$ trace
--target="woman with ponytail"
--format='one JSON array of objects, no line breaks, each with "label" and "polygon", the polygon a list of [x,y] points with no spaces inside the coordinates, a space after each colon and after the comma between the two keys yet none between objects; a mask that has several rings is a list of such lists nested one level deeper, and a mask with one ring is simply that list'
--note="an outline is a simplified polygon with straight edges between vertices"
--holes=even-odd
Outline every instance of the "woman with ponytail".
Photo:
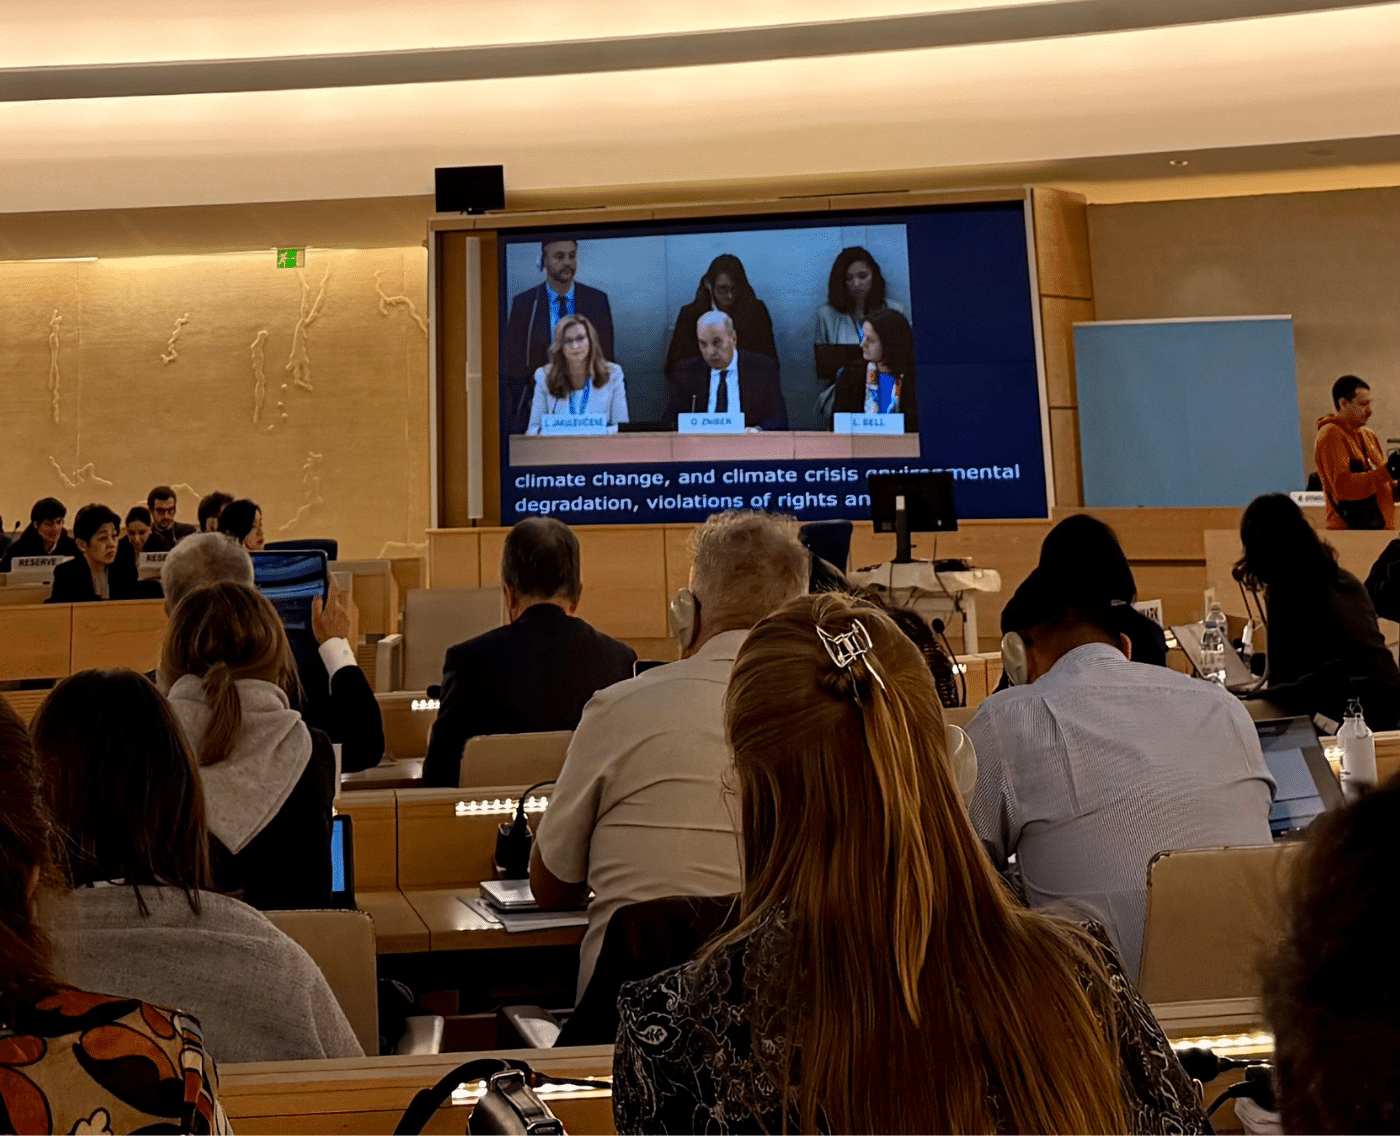
[{"label": "woman with ponytail", "polygon": [[298,689],[296,665],[282,624],[270,601],[245,584],[223,581],[198,587],[183,598],[171,616],[163,651],[162,673],[172,681],[168,697],[201,770],[215,885],[261,910],[328,907],[330,900],[330,833],[336,762],[328,736],[307,726],[289,700]]},{"label": "woman with ponytail", "polygon": [[1103,930],[1020,908],[1005,890],[973,832],[950,770],[940,704],[932,678],[917,650],[882,611],[841,594],[798,598],[754,628],[738,654],[726,701],[726,726],[733,751],[744,869],[740,922],[687,965],[623,988],[614,1071],[614,1109],[618,1132],[1207,1132],[1193,1086],[1145,1005],[1132,989]]}]

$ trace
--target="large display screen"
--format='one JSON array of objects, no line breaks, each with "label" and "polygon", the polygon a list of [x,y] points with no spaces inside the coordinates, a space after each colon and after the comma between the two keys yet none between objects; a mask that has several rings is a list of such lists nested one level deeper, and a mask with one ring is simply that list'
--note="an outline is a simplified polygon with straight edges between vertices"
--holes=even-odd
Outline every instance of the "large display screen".
[{"label": "large display screen", "polygon": [[1006,202],[913,209],[712,219],[674,223],[515,230],[500,233],[500,337],[501,518],[508,525],[528,515],[553,515],[574,524],[694,522],[725,508],[763,508],[807,519],[869,519],[868,475],[945,470],[953,474],[957,513],[964,518],[1042,517],[1047,514],[1042,412],[1024,206]]}]

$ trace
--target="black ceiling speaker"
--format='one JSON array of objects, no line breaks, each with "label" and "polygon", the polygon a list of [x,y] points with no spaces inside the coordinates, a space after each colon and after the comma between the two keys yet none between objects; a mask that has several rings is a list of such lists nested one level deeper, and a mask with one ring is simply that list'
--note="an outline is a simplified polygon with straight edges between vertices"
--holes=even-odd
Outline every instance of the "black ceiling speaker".
[{"label": "black ceiling speaker", "polygon": [[435,172],[435,210],[439,213],[457,212],[475,214],[504,208],[503,165],[484,165],[460,167],[437,168]]}]

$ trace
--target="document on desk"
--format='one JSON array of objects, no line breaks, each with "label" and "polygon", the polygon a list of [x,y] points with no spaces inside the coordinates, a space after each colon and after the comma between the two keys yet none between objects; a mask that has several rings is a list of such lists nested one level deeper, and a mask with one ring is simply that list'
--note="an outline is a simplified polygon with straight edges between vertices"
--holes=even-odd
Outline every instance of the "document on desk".
[{"label": "document on desk", "polygon": [[501,926],[506,932],[515,933],[581,926],[586,926],[588,922],[588,913],[586,909],[555,911],[501,912],[479,897],[458,897],[459,901],[488,922]]}]

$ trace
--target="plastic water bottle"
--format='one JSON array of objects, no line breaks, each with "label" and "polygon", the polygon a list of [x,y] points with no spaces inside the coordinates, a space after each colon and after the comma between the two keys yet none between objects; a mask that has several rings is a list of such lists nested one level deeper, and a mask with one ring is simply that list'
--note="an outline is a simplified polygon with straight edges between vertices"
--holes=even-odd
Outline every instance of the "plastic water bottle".
[{"label": "plastic water bottle", "polygon": [[1218,603],[1212,603],[1206,615],[1203,627],[1201,653],[1201,672],[1204,679],[1224,685],[1226,681],[1225,669],[1227,626],[1223,610]]},{"label": "plastic water bottle", "polygon": [[1375,787],[1378,778],[1377,771],[1374,734],[1364,720],[1360,701],[1354,698],[1349,701],[1343,723],[1337,734],[1342,746],[1343,778],[1356,788]]}]

